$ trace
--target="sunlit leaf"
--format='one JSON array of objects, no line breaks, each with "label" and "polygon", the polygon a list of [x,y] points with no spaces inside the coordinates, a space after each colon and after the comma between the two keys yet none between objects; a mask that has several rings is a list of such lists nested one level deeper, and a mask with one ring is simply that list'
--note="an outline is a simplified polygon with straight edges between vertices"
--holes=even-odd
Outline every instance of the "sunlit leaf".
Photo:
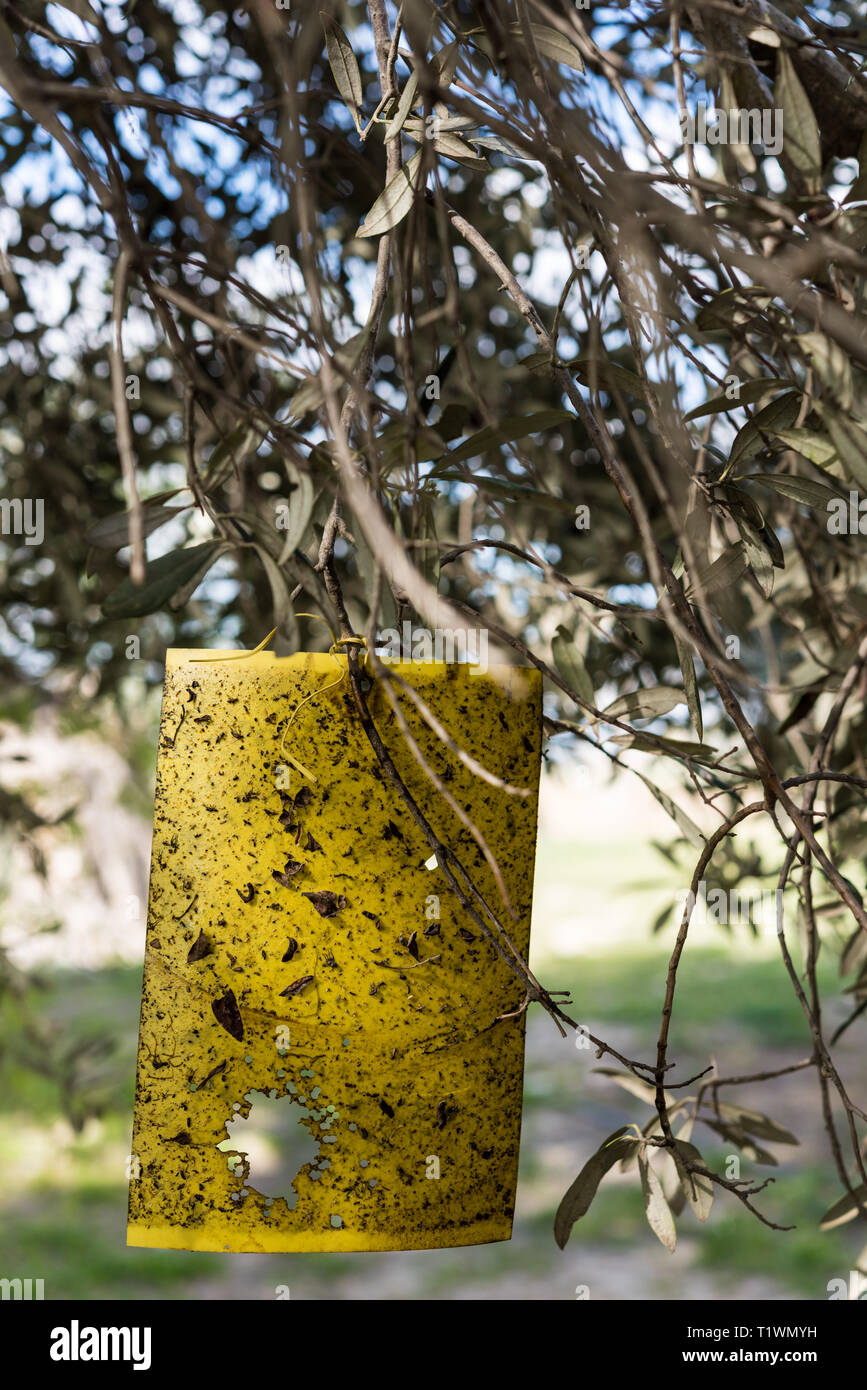
[{"label": "sunlit leaf", "polygon": [[867,492],[867,431],[846,415],[823,407],[822,413],[824,422],[836,451],[846,472],[851,479],[862,491]]},{"label": "sunlit leaf", "polygon": [[646,1151],[640,1151],[638,1155],[638,1164],[647,1221],[654,1233],[667,1250],[673,1252],[676,1247],[676,1230],[673,1214],[664,1194],[661,1182],[655,1171],[650,1165]]},{"label": "sunlit leaf", "polygon": [[836,457],[836,451],[832,443],[824,436],[813,431],[801,428],[793,429],[776,429],[770,432],[788,447],[795,450],[820,467],[827,465]]},{"label": "sunlit leaf", "polygon": [[674,634],[674,638],[684,682],[684,689],[691,720],[699,740],[703,738],[703,720],[696,672],[693,654],[689,646],[678,634]]},{"label": "sunlit leaf", "polygon": [[840,498],[840,492],[828,486],[812,480],[785,474],[757,473],[746,475],[745,480],[754,481],[760,485],[806,506],[825,509],[828,502]]},{"label": "sunlit leaf", "polygon": [[854,1189],[854,1193],[846,1193],[832,1205],[820,1220],[820,1229],[829,1230],[841,1225],[845,1224],[860,1215],[856,1193],[863,1206],[867,1207],[867,1185],[861,1184]]},{"label": "sunlit leaf", "polygon": [[559,625],[552,640],[552,651],[556,668],[567,684],[587,703],[593,705],[595,697],[594,687],[582,658],[571,635],[563,625]]},{"label": "sunlit leaf", "polygon": [[[532,23],[530,27],[538,50],[541,55],[549,58],[558,63],[584,73],[584,63],[579,49],[558,30],[547,25]],[[510,29],[516,40],[524,40],[523,27],[519,24],[513,24]]]},{"label": "sunlit leaf", "polygon": [[677,687],[655,686],[618,697],[602,711],[602,717],[611,719],[657,717],[667,713],[677,705],[685,702],[685,692]]},{"label": "sunlit leaf", "polygon": [[418,74],[413,70],[402,92],[395,112],[385,127],[384,138],[386,142],[393,140],[400,132],[415,102],[418,85]]},{"label": "sunlit leaf", "polygon": [[[700,851],[704,849],[706,843],[705,838],[699,828],[666,792],[636,770],[636,775],[638,775],[658,802],[667,812],[689,842]],[[700,744],[694,746],[701,747],[705,746]]]},{"label": "sunlit leaf", "polygon": [[362,238],[381,235],[397,226],[409,212],[419,188],[419,172],[422,155],[420,150],[393,176],[366,215],[356,233],[357,237]]},{"label": "sunlit leaf", "polygon": [[311,474],[300,471],[291,460],[285,459],[285,467],[292,490],[288,502],[288,516],[283,545],[277,564],[282,566],[299,546],[307,530],[313,509],[316,493]]},{"label": "sunlit leaf", "polygon": [[272,595],[273,613],[273,622],[279,633],[290,640],[293,646],[297,646],[297,624],[292,606],[288,584],[277,562],[263,546],[257,545],[256,550],[268,577]]}]

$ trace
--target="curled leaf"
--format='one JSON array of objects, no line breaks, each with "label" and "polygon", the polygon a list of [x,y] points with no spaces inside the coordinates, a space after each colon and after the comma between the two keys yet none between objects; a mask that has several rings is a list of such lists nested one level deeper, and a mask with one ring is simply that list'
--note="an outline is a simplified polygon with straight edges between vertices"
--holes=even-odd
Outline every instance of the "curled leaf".
[{"label": "curled leaf", "polygon": [[316,909],[320,916],[325,917],[333,916],[340,910],[347,906],[347,900],[343,895],[339,895],[330,890],[304,892],[302,896],[308,898]]},{"label": "curled leaf", "polygon": [[212,1001],[212,1011],[217,1022],[234,1038],[238,1041],[242,1041],[244,1037],[244,1027],[234,992],[230,990],[219,999]]},{"label": "curled leaf", "polygon": [[313,982],[314,975],[306,975],[296,980],[279,993],[284,997],[292,997],[302,992],[309,984]]}]

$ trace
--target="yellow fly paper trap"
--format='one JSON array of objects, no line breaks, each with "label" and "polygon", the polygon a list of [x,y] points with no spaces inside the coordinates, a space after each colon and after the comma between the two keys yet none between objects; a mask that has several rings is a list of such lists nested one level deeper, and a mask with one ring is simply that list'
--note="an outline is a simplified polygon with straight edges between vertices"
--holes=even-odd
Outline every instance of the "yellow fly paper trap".
[{"label": "yellow fly paper trap", "polygon": [[[524,1041],[523,987],[462,907],[363,731],[347,680],[330,654],[239,654],[174,650],[168,653],[161,721],[132,1149],[128,1241],[129,1245],[234,1252],[427,1249],[510,1238],[520,1135]],[[530,791],[522,797],[482,779],[434,732],[397,684],[400,707],[419,749],[487,843],[500,868],[517,920],[510,917],[477,841],[430,782],[406,741],[379,681],[370,677],[367,706],[396,767],[441,842],[453,849],[523,957],[528,954],[541,741],[541,679],[536,670],[409,662],[391,667],[423,700],[457,745],[501,781]],[[256,1117],[266,1124],[253,1144]]]}]

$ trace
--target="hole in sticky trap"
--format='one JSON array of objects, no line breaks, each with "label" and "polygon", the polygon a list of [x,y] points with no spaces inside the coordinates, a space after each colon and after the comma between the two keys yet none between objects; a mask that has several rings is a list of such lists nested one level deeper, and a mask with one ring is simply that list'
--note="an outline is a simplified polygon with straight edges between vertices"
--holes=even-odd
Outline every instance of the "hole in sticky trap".
[{"label": "hole in sticky trap", "polygon": [[248,1114],[234,1112],[226,1121],[228,1137],[217,1145],[218,1150],[228,1154],[228,1165],[232,1172],[244,1166],[231,1151],[239,1151],[245,1154],[249,1169],[244,1172],[244,1183],[270,1200],[283,1197],[291,1211],[297,1205],[298,1193],[292,1185],[305,1165],[312,1165],[309,1175],[318,1177],[321,1136],[313,1113],[289,1095],[279,1096],[252,1089],[244,1095]]}]

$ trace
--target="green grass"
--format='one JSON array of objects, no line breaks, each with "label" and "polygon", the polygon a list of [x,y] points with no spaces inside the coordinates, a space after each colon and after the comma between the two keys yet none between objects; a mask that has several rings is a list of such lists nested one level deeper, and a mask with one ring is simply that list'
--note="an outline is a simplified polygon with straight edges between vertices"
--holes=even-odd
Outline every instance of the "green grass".
[{"label": "green grass", "polygon": [[[272,1297],[275,1284],[296,1281],[329,1293],[343,1278],[379,1268],[390,1257],[344,1256],[263,1257],[240,1266],[220,1255],[128,1249],[125,1244],[126,1181],[141,977],[139,968],[118,968],[91,973],[66,971],[52,976],[38,999],[41,1017],[52,1025],[55,1046],[107,1028],[114,1042],[113,1054],[98,1063],[105,1113],[74,1136],[62,1120],[56,1089],[48,1079],[9,1057],[8,1048],[22,1045],[11,1010],[0,1021],[0,1113],[0,1157],[7,1180],[0,1194],[0,1271],[45,1278],[48,1298],[187,1298],[200,1280],[217,1289],[243,1276],[248,1297]],[[839,1190],[831,1164],[816,1147],[811,1154],[792,1148],[781,1153],[775,1182],[758,1201],[763,1212],[798,1229],[784,1234],[764,1228],[729,1195],[718,1192],[713,1214],[704,1228],[687,1212],[678,1220],[682,1251],[659,1269],[689,1298],[689,1268],[709,1271],[722,1288],[735,1288],[746,1275],[764,1275],[790,1294],[824,1299],[828,1279],[847,1276],[861,1242],[854,1227],[819,1233],[817,1220]],[[526,1131],[520,1179],[528,1194],[544,1193],[520,1220],[516,1243],[472,1252],[441,1252],[425,1262],[420,1278],[427,1297],[496,1277],[553,1278],[564,1258],[554,1245],[551,1226],[558,1195],[549,1195],[548,1129],[557,1116],[580,1116],[601,1137],[627,1118],[643,1118],[651,1112],[618,1089],[575,1069],[574,1056],[554,1051],[531,1060],[525,1101],[533,1120],[533,1144]],[[734,1052],[756,1069],[768,1048],[804,1056],[809,1048],[802,1016],[780,965],[744,940],[735,954],[722,939],[718,946],[690,945],[681,968],[672,1031],[678,1074],[716,1054],[722,1062]],[[626,1029],[642,1055],[652,1055],[669,949],[656,940],[547,966],[544,981],[554,987],[572,985],[577,1018],[591,1020],[604,1036]],[[638,1246],[668,1261],[646,1224],[637,1180],[628,1186],[608,1181],[575,1231],[567,1251],[603,1247],[627,1261]],[[710,1166],[721,1157],[702,1128],[695,1133]],[[830,960],[820,970],[825,989],[837,987]],[[575,1155],[576,1173],[590,1152]]]},{"label": "green grass", "polygon": [[[694,1051],[707,1047],[721,1031],[728,1037],[738,1032],[764,1046],[810,1046],[807,1025],[781,961],[760,954],[749,940],[744,940],[736,956],[724,947],[687,946],[679,968],[671,1028],[673,1046],[681,1039]],[[614,1023],[657,1035],[671,947],[660,945],[634,946],[630,944],[613,953],[545,967],[545,982],[571,989],[577,1011],[602,1023]],[[819,963],[819,985],[827,996],[840,989],[834,963],[826,958]]]}]

